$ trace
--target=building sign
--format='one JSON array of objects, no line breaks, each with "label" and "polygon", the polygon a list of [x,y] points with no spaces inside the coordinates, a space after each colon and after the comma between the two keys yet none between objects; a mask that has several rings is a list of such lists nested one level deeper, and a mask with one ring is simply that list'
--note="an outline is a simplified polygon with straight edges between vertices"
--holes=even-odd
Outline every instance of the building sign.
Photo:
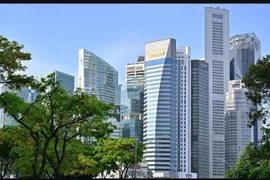
[{"label": "building sign", "polygon": [[168,52],[171,54],[171,51],[169,50],[171,42],[171,39],[166,39],[164,40],[156,41],[148,43],[145,46],[145,61],[151,60],[159,58],[164,58]]},{"label": "building sign", "polygon": [[148,59],[161,57],[164,56],[165,52],[156,52],[158,53],[153,53],[148,55],[147,57]]}]

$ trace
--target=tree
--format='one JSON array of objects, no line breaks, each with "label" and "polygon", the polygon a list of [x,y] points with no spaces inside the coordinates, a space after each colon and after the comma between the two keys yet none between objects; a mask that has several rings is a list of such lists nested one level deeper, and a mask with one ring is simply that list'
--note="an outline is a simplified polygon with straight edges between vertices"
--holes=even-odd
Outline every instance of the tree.
[{"label": "tree", "polygon": [[[111,115],[108,112],[114,107],[110,104],[108,104],[98,101],[96,97],[85,94],[78,89],[72,97],[56,80],[55,77],[52,73],[46,78],[42,78],[40,82],[33,84],[33,88],[37,90],[38,94],[36,100],[32,103],[28,103],[14,93],[10,92],[5,92],[0,95],[0,108],[4,109],[5,113],[14,118],[28,133],[33,143],[33,147],[20,147],[22,152],[27,149],[28,153],[26,154],[28,165],[24,164],[24,168],[28,167],[28,176],[39,178],[41,177],[45,177],[45,171],[47,163],[53,168],[53,177],[59,177],[61,173],[61,166],[66,155],[66,148],[70,140],[83,136],[97,138],[108,136],[112,131],[110,123],[104,123],[104,118]],[[48,149],[53,145],[56,161],[52,161],[48,155]],[[32,154],[32,158],[29,158],[28,154]],[[29,167],[30,163],[32,167]],[[30,168],[32,172],[29,171]]]},{"label": "tree", "polygon": [[[2,165],[6,164],[5,168],[6,168],[2,173],[2,177],[9,173],[17,174],[18,170],[18,166],[19,168],[21,163],[23,168],[24,167],[24,163],[28,163],[24,160],[26,159],[21,159],[21,157],[25,157],[26,154],[29,153],[29,148],[30,150],[33,145],[33,141],[29,138],[29,134],[28,133],[23,127],[19,125],[20,126],[4,126],[4,127],[0,129],[0,140],[1,144],[0,151],[2,161]],[[24,173],[24,170],[20,172]],[[28,156],[31,157],[32,159],[32,156]]]},{"label": "tree", "polygon": [[262,128],[263,134],[262,138],[261,143],[258,147],[254,146],[254,142],[247,145],[244,151],[244,152],[238,161],[234,169],[232,170],[227,171],[226,176],[226,178],[234,178],[233,170],[238,173],[238,178],[269,178],[270,172],[270,143],[269,145],[270,139],[270,132],[269,134],[270,129],[268,128]]},{"label": "tree", "polygon": [[31,84],[35,81],[34,80],[33,76],[29,77],[27,75],[23,74],[18,74],[19,72],[23,72],[28,68],[21,63],[31,60],[31,55],[32,54],[23,52],[24,46],[15,41],[10,41],[6,38],[2,36],[0,36],[0,83],[2,83],[8,87],[11,88],[19,89],[23,86],[26,86]]},{"label": "tree", "polygon": [[[102,144],[100,146],[96,146],[95,149],[96,155],[95,157],[100,160],[96,160],[101,164],[97,165],[103,167],[103,173],[106,173],[106,169],[108,171],[118,171],[120,179],[126,178],[126,177],[128,170],[135,161],[135,156],[134,152],[136,140],[132,138],[120,138],[118,139],[114,139],[104,140]],[[137,152],[138,162],[141,162],[143,157],[143,151],[146,147],[142,144],[140,144],[139,143]]]},{"label": "tree", "polygon": [[234,175],[233,171],[238,173],[238,178],[247,178],[249,174],[250,170],[256,167],[259,160],[259,153],[258,149],[254,146],[254,143],[249,143],[246,147],[242,155],[236,164],[235,168],[233,170],[229,170],[226,174],[225,178],[235,178]]},{"label": "tree", "polygon": [[[256,64],[249,67],[248,71],[244,77],[243,77],[242,81],[247,89],[249,90],[246,95],[248,99],[252,102],[254,106],[251,109],[249,113],[249,117],[251,121],[251,125],[254,125],[258,120],[262,120],[265,124],[266,120],[266,116],[268,113],[267,109],[265,109],[264,105],[270,105],[270,55],[266,55],[266,57],[264,57],[260,60],[258,60]],[[259,106],[260,108],[257,107]]]},{"label": "tree", "polygon": [[[65,152],[66,152],[61,165],[60,172],[61,177],[72,177],[74,178],[86,175],[89,177],[94,177],[95,175],[99,173],[96,166],[97,162],[93,160],[93,147],[82,143],[82,141],[78,139],[73,139],[67,144]],[[48,150],[48,155],[52,161],[51,163],[55,163],[55,165],[46,167],[48,168],[48,174],[54,174],[54,170],[51,168],[56,166],[58,162],[55,158],[54,143],[52,143],[52,147]]]},{"label": "tree", "polygon": [[11,170],[15,159],[14,154],[12,151],[12,149],[15,145],[14,140],[13,142],[11,138],[7,133],[7,132],[9,133],[10,132],[8,128],[7,127],[3,127],[5,128],[0,129],[0,179],[2,179],[8,174],[6,173],[11,173]]}]

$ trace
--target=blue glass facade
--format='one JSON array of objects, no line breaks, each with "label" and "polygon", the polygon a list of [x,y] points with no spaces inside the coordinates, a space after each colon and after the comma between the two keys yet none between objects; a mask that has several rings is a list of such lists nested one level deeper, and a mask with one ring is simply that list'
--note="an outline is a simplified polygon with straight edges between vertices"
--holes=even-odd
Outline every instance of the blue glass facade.
[{"label": "blue glass facade", "polygon": [[143,108],[143,88],[142,86],[138,86],[135,88],[130,88],[126,85],[125,84],[122,88],[121,95],[121,119],[122,137],[129,137],[133,138],[137,137],[138,138],[140,142],[142,142],[143,136],[143,124],[142,120]]},{"label": "blue glass facade", "polygon": [[175,57],[176,53],[176,43],[174,39],[170,39],[167,48],[167,53],[164,58],[160,58],[149,60],[146,59],[145,66],[144,91],[144,142],[147,148],[145,152],[145,158],[150,169],[156,173],[160,173],[169,172],[170,176],[164,175],[165,176],[174,178],[176,173],[173,167],[177,167],[177,127],[178,123],[177,112],[178,87],[177,78],[177,62]]}]

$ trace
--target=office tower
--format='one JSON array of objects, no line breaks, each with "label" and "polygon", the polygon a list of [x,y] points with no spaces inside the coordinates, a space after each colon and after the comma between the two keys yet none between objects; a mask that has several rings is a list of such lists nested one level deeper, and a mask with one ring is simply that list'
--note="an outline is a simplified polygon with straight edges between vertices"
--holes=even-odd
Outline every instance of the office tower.
[{"label": "office tower", "polygon": [[191,111],[191,101],[190,78],[190,66],[191,48],[187,46],[183,47],[179,47],[176,51],[177,53],[178,81],[178,90],[179,94],[178,103],[178,110],[179,114],[178,115],[179,120],[178,127],[179,132],[178,137],[178,141],[179,149],[177,157],[178,157],[178,165],[177,170],[180,171],[181,177],[187,177],[186,174],[191,174],[191,119],[190,115]]},{"label": "office tower", "polygon": [[226,171],[234,167],[242,154],[246,146],[250,142],[254,142],[253,136],[253,132],[255,127],[250,128],[246,125],[250,122],[249,121],[248,113],[253,104],[249,101],[248,101],[245,93],[248,91],[241,82],[241,80],[234,80],[228,82],[229,89],[227,93],[226,113],[225,116],[225,159],[229,166],[226,163]]},{"label": "office tower", "polygon": [[243,78],[244,76],[248,71],[249,66],[253,64],[256,64],[257,60],[261,58],[261,45],[260,41],[255,34],[256,33],[248,33],[244,34],[238,34],[230,38],[230,49],[229,54],[230,58],[230,80],[239,80]]},{"label": "office tower", "polygon": [[117,139],[121,137],[121,123],[116,119],[118,118],[110,118],[109,117],[108,122],[112,123],[112,125],[114,125],[116,127],[110,135],[111,138],[113,139]]},{"label": "office tower", "polygon": [[83,91],[89,94],[93,94],[97,96],[99,100],[104,101],[102,102],[117,104],[119,100],[117,95],[115,94],[120,93],[118,85],[118,72],[109,64],[104,60],[92,53],[84,49],[80,49],[79,52],[79,70],[78,79],[79,87],[83,89]]},{"label": "office tower", "polygon": [[60,83],[64,88],[66,91],[70,92],[71,95],[75,94],[74,93],[74,85],[75,77],[71,75],[58,71],[57,72],[56,70],[51,73],[42,74],[41,77],[41,78],[45,78],[49,75],[53,73],[54,73],[54,74],[56,81],[60,82]]},{"label": "office tower", "polygon": [[128,137],[137,138],[141,143],[143,140],[143,94],[144,72],[144,56],[139,56],[137,62],[135,63],[131,63],[127,64],[126,69],[126,83],[123,87],[122,85],[121,96],[121,117],[122,137]]},{"label": "office tower", "polygon": [[198,178],[209,178],[209,107],[208,102],[209,98],[208,75],[208,64],[203,60],[191,60],[191,119],[191,172],[197,173]]},{"label": "office tower", "polygon": [[[12,92],[16,93],[19,97],[23,98],[25,102],[31,103],[34,102],[37,96],[37,91],[32,89],[29,87],[22,87],[21,90],[11,90],[7,87],[3,85],[2,85],[1,89],[1,93],[6,92]],[[0,111],[0,128],[1,128],[6,125],[17,125],[18,123],[12,117],[7,115],[2,108]]]},{"label": "office tower", "polygon": [[144,99],[144,115],[143,126],[144,124],[143,140],[146,145],[146,149],[144,155],[147,164],[154,174],[153,177],[178,177],[177,169],[177,156],[178,144],[177,138],[178,134],[177,99],[178,93],[176,47],[176,39],[166,39],[162,40],[156,41],[145,44],[145,64]]},{"label": "office tower", "polygon": [[229,69],[230,65],[229,60],[229,11],[224,9],[207,7],[205,9],[205,59],[209,66],[209,178],[224,178],[225,170],[225,166],[224,162],[225,158],[224,127],[224,116],[226,100],[226,95],[229,78]]},{"label": "office tower", "polygon": [[[257,60],[261,58],[261,45],[260,41],[255,34],[256,33],[247,33],[243,34],[238,34],[230,38],[230,80],[241,80],[245,75],[248,71],[250,65],[255,64],[256,64]],[[254,128],[252,128],[253,135],[252,139],[253,139],[256,146],[257,146],[261,137],[261,128],[262,124],[259,120],[254,126]]]},{"label": "office tower", "polygon": [[128,88],[127,84],[126,84],[122,86],[121,97],[121,121],[122,133],[122,137],[129,137],[133,138],[137,137],[140,142],[142,142],[143,138],[143,87],[141,86],[136,86],[138,87],[131,86],[134,88]]},{"label": "office tower", "polygon": [[131,63],[127,64],[126,69],[126,77],[127,87],[130,88],[134,87],[143,86],[144,78],[144,56],[139,56],[137,62],[135,63]]}]

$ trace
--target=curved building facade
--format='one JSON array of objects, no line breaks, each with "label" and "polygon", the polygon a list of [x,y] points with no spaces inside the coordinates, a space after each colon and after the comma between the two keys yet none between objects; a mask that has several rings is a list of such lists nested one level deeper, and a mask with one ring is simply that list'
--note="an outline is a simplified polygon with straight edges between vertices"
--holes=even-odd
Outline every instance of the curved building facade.
[{"label": "curved building facade", "polygon": [[144,126],[143,139],[147,148],[145,151],[144,156],[148,166],[154,173],[154,177],[178,177],[176,168],[177,166],[177,129],[178,125],[177,120],[177,98],[178,94],[177,72],[176,47],[176,39],[166,39],[164,40],[156,41],[145,44],[145,68],[144,91],[144,118],[143,122]]},{"label": "curved building facade", "polygon": [[116,95],[120,93],[120,89],[118,86],[118,73],[112,66],[102,59],[93,53],[84,49],[80,49],[79,52],[79,72],[78,79],[79,87],[83,89],[83,91],[89,94],[95,94],[99,99],[100,100],[107,103],[119,104],[118,99],[119,97]]}]

